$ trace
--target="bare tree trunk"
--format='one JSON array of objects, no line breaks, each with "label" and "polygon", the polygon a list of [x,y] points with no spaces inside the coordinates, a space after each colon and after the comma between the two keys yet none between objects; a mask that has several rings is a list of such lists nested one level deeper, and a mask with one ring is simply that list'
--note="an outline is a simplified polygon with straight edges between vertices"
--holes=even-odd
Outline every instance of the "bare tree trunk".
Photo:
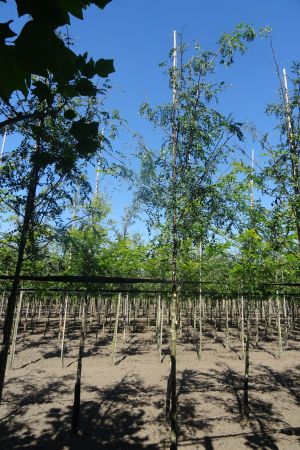
[{"label": "bare tree trunk", "polygon": [[81,386],[82,360],[84,355],[85,332],[86,328],[86,315],[87,297],[85,297],[83,304],[81,322],[81,334],[79,346],[79,350],[77,366],[76,383],[75,382],[74,397],[73,408],[72,413],[71,432],[73,435],[77,435],[79,417],[80,413],[80,408]]},{"label": "bare tree trunk", "polygon": [[241,337],[242,353],[242,357],[244,360],[245,356],[245,345],[244,328],[244,298],[242,295],[241,300]]},{"label": "bare tree trunk", "polygon": [[217,339],[217,304],[215,301],[214,310],[213,327],[213,339],[215,343]]},{"label": "bare tree trunk", "polygon": [[128,294],[127,294],[124,299],[123,304],[123,339],[125,343],[127,341],[128,323]]},{"label": "bare tree trunk", "polygon": [[157,300],[156,317],[156,335],[157,347],[159,350],[159,340],[160,330],[161,312],[161,296],[159,293]]},{"label": "bare tree trunk", "polygon": [[61,362],[63,368],[64,366],[64,345],[65,337],[66,321],[67,317],[68,301],[68,294],[67,294],[65,299],[64,312],[63,327],[62,331],[61,348]]},{"label": "bare tree trunk", "polygon": [[196,301],[194,301],[193,304],[193,328],[194,332],[196,332],[197,326],[197,314]]},{"label": "bare tree trunk", "polygon": [[277,316],[277,320],[278,338],[278,344],[279,358],[281,359],[283,354],[282,343],[281,321],[281,319],[280,302],[278,292],[277,290],[276,294],[276,298]]},{"label": "bare tree trunk", "polygon": [[256,300],[255,305],[255,317],[256,329],[255,344],[256,348],[258,347],[259,343],[259,312],[257,302]]},{"label": "bare tree trunk", "polygon": [[10,357],[9,366],[11,370],[13,367],[15,352],[18,329],[22,307],[22,303],[24,291],[22,289],[20,292],[18,305],[15,317],[13,331],[12,336],[12,340],[10,353]]},{"label": "bare tree trunk", "polygon": [[226,348],[228,351],[229,347],[229,325],[228,308],[228,299],[225,299],[225,307],[226,323]]},{"label": "bare tree trunk", "polygon": [[202,356],[203,338],[202,319],[202,296],[201,287],[200,285],[199,303],[199,339],[197,351],[197,355],[199,360],[200,360]]},{"label": "bare tree trunk", "polygon": [[[170,312],[171,320],[171,331],[170,354],[170,372],[168,380],[167,395],[167,405],[170,398],[171,404],[169,417],[171,427],[170,446],[170,450],[177,450],[177,440],[178,436],[177,423],[177,409],[176,386],[176,342],[177,304],[177,267],[178,245],[177,200],[177,156],[178,134],[178,124],[176,116],[176,92],[177,88],[176,83],[176,74],[174,71],[173,98],[172,136],[172,286]],[[177,54],[176,31],[174,31],[173,63],[173,67],[176,71],[177,65]]]},{"label": "bare tree trunk", "polygon": [[148,300],[147,305],[147,328],[151,327],[150,326],[151,320],[150,321],[150,316],[151,310],[150,309],[151,303],[150,305],[150,300]]},{"label": "bare tree trunk", "polygon": [[49,305],[47,317],[46,322],[45,320],[44,334],[43,334],[45,338],[48,329],[49,327],[51,315],[52,309],[52,299],[49,300]]},{"label": "bare tree trunk", "polygon": [[116,310],[115,326],[113,339],[112,346],[112,352],[111,357],[112,355],[112,360],[113,366],[115,363],[116,348],[117,342],[118,327],[119,317],[119,313],[121,301],[121,293],[119,293],[118,298]]},{"label": "bare tree trunk", "polygon": [[25,341],[26,335],[26,330],[28,317],[30,304],[29,297],[27,302],[25,316],[24,322],[23,329],[23,341]]},{"label": "bare tree trunk", "polygon": [[61,299],[60,298],[59,313],[59,318],[58,335],[58,341],[60,341],[61,334],[62,320],[63,304]]},{"label": "bare tree trunk", "polygon": [[3,291],[1,300],[0,315],[0,323],[2,319],[3,308],[4,310],[5,296],[5,291]]},{"label": "bare tree trunk", "polygon": [[160,322],[160,326],[159,343],[159,353],[160,363],[162,360],[162,346],[163,334],[164,316],[164,302],[162,298],[161,303],[161,307]]},{"label": "bare tree trunk", "polygon": [[288,319],[286,299],[285,294],[283,297],[283,305],[284,323],[284,348],[287,349],[288,347],[288,335],[289,331],[288,323]]},{"label": "bare tree trunk", "polygon": [[179,336],[182,337],[182,305],[179,304],[178,306],[179,306],[178,314],[179,328]]},{"label": "bare tree trunk", "polygon": [[244,392],[243,413],[244,417],[248,419],[249,417],[249,371],[250,361],[249,357],[250,339],[250,320],[249,299],[247,299],[247,321],[246,338],[245,359],[245,363],[244,384]]}]

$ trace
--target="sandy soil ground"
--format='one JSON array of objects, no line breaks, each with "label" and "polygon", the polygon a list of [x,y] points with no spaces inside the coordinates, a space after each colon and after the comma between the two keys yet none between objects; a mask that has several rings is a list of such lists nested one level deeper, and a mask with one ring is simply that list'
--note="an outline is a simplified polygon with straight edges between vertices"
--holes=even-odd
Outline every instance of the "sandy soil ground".
[{"label": "sandy soil ground", "polygon": [[[73,330],[71,322],[67,328],[65,366],[61,367],[59,343],[54,323],[45,337],[38,330],[28,335],[25,342],[19,336],[14,370],[8,370],[3,402],[0,408],[0,450],[23,449],[75,450],[80,449],[163,449],[169,447],[169,428],[165,421],[165,401],[167,378],[169,369],[168,336],[166,331],[163,361],[159,362],[153,329],[130,333],[126,342],[122,342],[122,333],[118,338],[118,353],[117,364],[113,367],[110,356],[112,334],[99,335],[97,342],[93,331],[89,332],[86,341],[82,377],[81,413],[78,437],[70,437],[70,425],[79,337],[79,329]],[[251,417],[246,424],[241,417],[244,362],[240,358],[240,344],[234,336],[230,337],[230,351],[226,350],[223,343],[224,334],[219,332],[215,343],[210,333],[206,332],[205,347],[202,360],[198,360],[190,334],[184,332],[178,343],[177,383],[179,438],[179,449],[272,449],[291,450],[300,449],[300,341],[292,341],[281,361],[276,357],[276,341],[265,343],[258,349],[251,349],[250,382],[250,399]]]}]

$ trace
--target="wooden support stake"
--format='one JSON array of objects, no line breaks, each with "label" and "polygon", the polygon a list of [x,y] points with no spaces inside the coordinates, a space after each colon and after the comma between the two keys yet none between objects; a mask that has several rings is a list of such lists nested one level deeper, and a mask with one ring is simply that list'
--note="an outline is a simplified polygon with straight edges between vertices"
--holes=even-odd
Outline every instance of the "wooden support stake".
[{"label": "wooden support stake", "polygon": [[65,337],[66,321],[67,317],[68,301],[68,294],[67,294],[65,299],[64,312],[63,326],[62,330],[61,349],[61,362],[63,368],[64,366],[64,347]]},{"label": "wooden support stake", "polygon": [[115,324],[113,340],[112,345],[112,352],[111,354],[113,366],[115,364],[115,360],[117,343],[118,325],[119,319],[119,315],[121,300],[121,293],[119,293],[118,298],[116,312]]},{"label": "wooden support stake", "polygon": [[24,291],[22,290],[20,291],[19,300],[15,316],[11,346],[10,351],[9,368],[13,370],[13,366],[15,354],[16,342],[20,317],[22,307],[22,303]]}]

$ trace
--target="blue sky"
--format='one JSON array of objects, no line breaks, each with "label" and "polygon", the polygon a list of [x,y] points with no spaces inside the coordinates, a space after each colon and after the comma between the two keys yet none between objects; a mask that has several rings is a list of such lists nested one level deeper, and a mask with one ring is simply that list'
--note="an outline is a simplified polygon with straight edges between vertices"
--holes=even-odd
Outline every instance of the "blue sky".
[{"label": "blue sky", "polygon": [[[289,68],[291,62],[300,56],[299,22],[300,16],[300,0],[256,0],[248,1],[234,0],[205,2],[200,0],[158,0],[154,1],[128,0],[114,0],[101,12],[92,7],[86,12],[84,23],[74,19],[71,30],[76,43],[80,49],[86,48],[92,56],[113,58],[115,62],[116,72],[111,78],[114,88],[108,100],[108,105],[117,108],[128,121],[130,129],[141,132],[149,145],[160,144],[151,127],[138,113],[141,102],[148,101],[153,105],[170,100],[167,80],[158,66],[159,62],[166,60],[172,44],[172,30],[183,31],[184,40],[190,43],[197,41],[205,48],[214,48],[216,43],[222,32],[232,30],[237,23],[244,22],[249,23],[257,29],[267,26],[273,28],[273,43],[280,66]],[[221,107],[227,112],[232,112],[238,121],[254,121],[260,131],[270,131],[274,125],[273,119],[266,117],[264,112],[267,104],[278,100],[278,82],[268,40],[258,39],[250,45],[246,55],[236,58],[236,63],[229,70],[220,70],[220,79],[225,79],[233,85],[223,97]],[[129,200],[127,186],[123,185],[111,194],[113,210],[113,216],[117,218],[121,209]],[[125,152],[134,151],[135,143],[127,133],[121,133],[121,138],[114,144],[118,149]],[[135,229],[142,229],[139,223]],[[116,185],[110,181],[110,187]],[[259,159],[258,149],[255,154]]]},{"label": "blue sky", "polygon": [[[299,22],[300,18],[300,0],[254,0],[250,1],[236,0],[213,0],[206,2],[199,0],[154,0],[150,1],[134,0],[114,0],[102,11],[92,6],[85,11],[84,22],[73,18],[69,32],[75,43],[76,51],[86,51],[96,59],[103,57],[114,59],[116,71],[111,77],[113,89],[106,103],[107,109],[118,109],[122,117],[126,118],[130,129],[143,134],[147,143],[151,145],[159,144],[158,138],[144,119],[139,116],[138,111],[142,102],[148,101],[153,105],[170,100],[167,80],[158,65],[162,61],[166,60],[172,44],[172,30],[183,31],[184,40],[190,43],[197,41],[207,49],[213,48],[223,31],[231,31],[239,22],[246,22],[257,28],[268,26],[273,29],[273,42],[280,66],[288,68],[291,62],[300,58]],[[274,125],[273,120],[265,116],[264,111],[267,104],[278,99],[278,84],[268,40],[259,39],[250,45],[246,55],[236,58],[236,63],[226,72],[223,68],[220,72],[220,80],[224,79],[233,85],[224,96],[221,105],[224,111],[233,113],[237,120],[242,121],[249,120],[255,122],[260,131],[270,131]],[[116,221],[123,213],[123,208],[130,203],[130,195],[127,185],[117,183],[106,177],[101,184],[109,192],[113,210],[112,216]],[[130,159],[130,153],[134,151],[135,143],[130,134],[121,130],[119,139],[113,144],[115,149],[125,152]],[[9,20],[14,2],[9,0],[7,5],[1,5],[3,20]],[[144,232],[145,228],[138,223],[133,229]],[[92,170],[89,177],[94,181],[94,174]],[[12,29],[17,29],[17,24],[12,24]]]}]

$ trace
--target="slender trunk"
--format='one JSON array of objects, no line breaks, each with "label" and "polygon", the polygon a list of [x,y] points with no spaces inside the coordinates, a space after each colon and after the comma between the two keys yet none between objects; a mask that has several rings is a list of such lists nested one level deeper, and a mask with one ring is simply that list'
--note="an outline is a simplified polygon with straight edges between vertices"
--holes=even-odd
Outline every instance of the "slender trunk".
[{"label": "slender trunk", "polygon": [[[6,368],[9,349],[13,325],[13,320],[16,306],[19,281],[23,262],[27,238],[34,209],[34,205],[37,185],[39,177],[39,169],[36,163],[33,162],[27,194],[24,217],[20,237],[17,261],[15,269],[14,277],[8,301],[5,319],[3,327],[3,339],[0,352],[0,404],[2,399]],[[35,161],[37,161],[37,152],[35,155]]]},{"label": "slender trunk", "polygon": [[22,307],[23,294],[24,292],[25,291],[21,290],[18,304],[14,322],[13,332],[12,337],[12,341],[10,353],[10,357],[9,366],[11,370],[13,367],[15,352],[18,329],[20,318]]},{"label": "slender trunk", "polygon": [[164,302],[162,298],[161,303],[160,325],[159,342],[159,353],[160,363],[162,360],[162,348],[163,334],[164,316]]},{"label": "slender trunk", "polygon": [[159,339],[160,331],[161,313],[161,296],[159,293],[157,301],[156,316],[156,335],[157,347],[159,350]]},{"label": "slender trunk", "polygon": [[203,333],[206,332],[206,316],[207,308],[207,304],[205,299],[203,299],[204,301],[203,300],[202,315],[202,323]]},{"label": "slender trunk", "polygon": [[151,321],[150,316],[151,312],[150,307],[151,307],[150,300],[148,300],[147,305],[147,326],[149,329]]},{"label": "slender trunk", "polygon": [[113,331],[112,330],[112,302],[110,299],[109,308],[109,332]]},{"label": "slender trunk", "polygon": [[[32,297],[31,309],[30,316],[30,329],[32,334],[34,331],[34,327],[36,326],[37,318],[37,304],[36,297]],[[25,331],[27,330],[24,330],[24,340],[25,338]],[[24,328],[26,328],[25,326]]]},{"label": "slender trunk", "polygon": [[250,338],[250,315],[249,306],[248,304],[249,300],[247,300],[247,322],[246,337],[245,358],[245,363],[244,384],[244,395],[243,414],[245,418],[249,418],[249,394],[248,396],[249,390],[249,370],[250,362],[249,358]]},{"label": "slender trunk", "polygon": [[255,317],[256,329],[255,344],[256,348],[258,347],[259,343],[259,313],[257,301],[255,303]]},{"label": "slender trunk", "polygon": [[123,339],[126,343],[127,339],[128,323],[128,322],[128,293],[124,299],[123,306]]},{"label": "slender trunk", "polygon": [[101,315],[101,308],[100,304],[99,299],[97,296],[95,299],[95,309],[97,318],[96,329],[95,335],[95,339],[97,342],[101,321],[100,322]]},{"label": "slender trunk", "polygon": [[222,331],[222,307],[223,299],[222,302],[219,300],[218,301],[218,330],[221,331]]},{"label": "slender trunk", "polygon": [[128,331],[130,334],[131,330],[131,323],[132,307],[132,300],[130,300],[128,308]]},{"label": "slender trunk", "polygon": [[26,335],[26,330],[28,318],[30,303],[29,299],[28,299],[26,307],[25,317],[23,327],[23,341],[25,341]]},{"label": "slender trunk", "polygon": [[241,300],[241,335],[242,353],[242,357],[244,360],[245,356],[245,345],[244,328],[244,298],[242,295]]},{"label": "slender trunk", "polygon": [[230,327],[233,327],[233,301],[234,300],[230,299],[230,314],[229,312],[230,318]]},{"label": "slender trunk", "polygon": [[280,302],[278,292],[277,290],[276,297],[277,316],[277,320],[278,338],[278,345],[279,357],[281,360],[283,352],[282,345],[282,340],[281,323],[281,319]]},{"label": "slender trunk", "polygon": [[175,204],[173,214],[173,245],[172,268],[172,292],[170,309],[171,323],[171,331],[170,354],[170,371],[168,385],[169,383],[170,411],[169,417],[171,428],[171,441],[170,450],[177,450],[177,412],[176,389],[176,332],[177,310],[177,254],[178,250],[177,229],[177,213],[176,202]]},{"label": "slender trunk", "polygon": [[228,308],[228,299],[226,299],[225,302],[225,307],[226,323],[226,348],[228,351],[229,347],[229,325]]},{"label": "slender trunk", "polygon": [[213,323],[214,324],[213,331],[213,339],[215,343],[217,339],[217,303],[215,302],[214,310],[214,314]]},{"label": "slender trunk", "polygon": [[52,299],[49,300],[49,305],[47,318],[45,322],[44,333],[44,337],[45,337],[50,324],[50,321],[52,309]]},{"label": "slender trunk", "polygon": [[180,304],[179,306],[178,314],[179,328],[179,335],[181,339],[182,336],[182,308]]},{"label": "slender trunk", "polygon": [[197,327],[197,314],[196,301],[194,301],[193,304],[193,328],[195,334]]},{"label": "slender trunk", "polygon": [[115,364],[115,360],[117,341],[118,327],[119,317],[119,313],[121,301],[121,293],[119,293],[118,298],[116,310],[115,326],[113,339],[112,346],[112,363]]},{"label": "slender trunk", "polygon": [[64,345],[65,337],[66,321],[67,317],[68,301],[68,295],[67,293],[65,300],[64,314],[63,325],[62,333],[61,348],[61,362],[63,368],[64,366]]},{"label": "slender trunk", "polygon": [[173,66],[174,71],[173,88],[173,106],[172,129],[172,214],[172,286],[170,312],[171,318],[171,331],[170,354],[170,372],[168,384],[169,386],[169,397],[171,401],[170,413],[169,415],[171,428],[170,445],[171,450],[177,450],[177,412],[176,389],[176,333],[177,311],[177,266],[178,244],[177,204],[177,155],[178,133],[178,125],[176,115],[176,92],[177,88],[176,83],[177,53],[176,34],[174,31]]},{"label": "slender trunk", "polygon": [[269,298],[268,301],[268,328],[271,332],[272,330],[272,307],[271,298]]},{"label": "slender trunk", "polygon": [[0,315],[0,323],[2,320],[2,315],[4,307],[5,299],[5,291],[3,291],[1,300]]},{"label": "slender trunk", "polygon": [[[298,132],[294,128],[293,118],[290,103],[288,89],[286,70],[283,68],[283,98],[285,109],[286,127],[287,127],[286,131],[289,149],[288,155],[291,166],[291,182],[295,198],[298,199],[300,198],[300,188],[299,181],[300,177],[299,170],[299,151],[297,139],[298,138],[294,139]],[[295,219],[295,225],[298,241],[298,250],[300,254],[300,212],[299,203],[298,201],[293,205],[292,209]]]},{"label": "slender trunk", "polygon": [[86,308],[87,298],[85,298],[83,304],[81,320],[81,332],[78,357],[77,368],[76,380],[74,392],[74,398],[72,414],[71,428],[71,432],[74,436],[77,434],[79,418],[80,410],[81,385],[82,361],[84,354],[85,333],[86,327]]},{"label": "slender trunk", "polygon": [[199,291],[199,338],[197,356],[198,354],[198,359],[200,360],[202,356],[203,337],[202,322],[202,308],[203,310],[202,301],[202,243],[200,240],[199,247],[199,278],[200,284]]},{"label": "slender trunk", "polygon": [[287,349],[288,347],[288,319],[286,299],[285,294],[283,297],[283,305],[284,323],[284,348]]},{"label": "slender trunk", "polygon": [[264,312],[264,321],[265,331],[264,336],[266,341],[268,338],[268,321],[269,323],[268,318],[268,306],[265,301],[263,306]]},{"label": "slender trunk", "polygon": [[203,339],[202,320],[202,296],[201,287],[200,285],[199,303],[199,339],[197,353],[198,359],[200,360],[202,356]]},{"label": "slender trunk", "polygon": [[58,341],[60,341],[61,333],[62,322],[62,318],[63,304],[61,300],[60,299],[59,312],[59,318],[58,335]]},{"label": "slender trunk", "polygon": [[136,304],[137,302],[135,297],[133,300],[133,324],[132,331],[135,332],[137,327],[136,325],[137,317],[137,306]]}]

